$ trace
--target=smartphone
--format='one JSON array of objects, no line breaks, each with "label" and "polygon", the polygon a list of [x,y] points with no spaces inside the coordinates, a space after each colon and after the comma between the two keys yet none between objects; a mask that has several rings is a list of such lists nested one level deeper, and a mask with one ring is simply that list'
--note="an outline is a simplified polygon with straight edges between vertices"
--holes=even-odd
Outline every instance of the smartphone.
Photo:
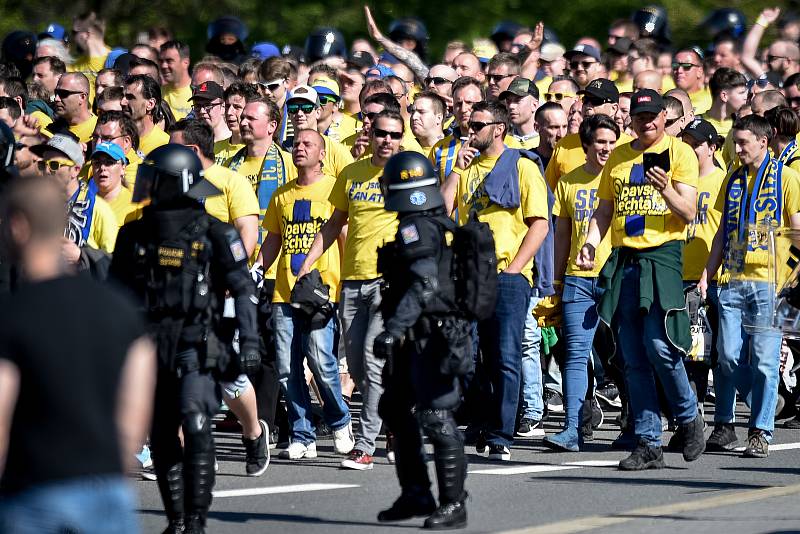
[{"label": "smartphone", "polygon": [[670,164],[669,151],[665,150],[664,152],[658,153],[647,152],[643,154],[643,169],[646,176],[648,170],[654,167],[658,167],[668,173],[670,169]]}]

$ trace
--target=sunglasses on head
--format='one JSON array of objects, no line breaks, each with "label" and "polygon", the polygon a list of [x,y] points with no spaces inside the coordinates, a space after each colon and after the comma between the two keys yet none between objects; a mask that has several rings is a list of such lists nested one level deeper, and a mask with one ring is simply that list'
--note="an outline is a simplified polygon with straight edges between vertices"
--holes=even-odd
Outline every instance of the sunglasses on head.
[{"label": "sunglasses on head", "polygon": [[488,74],[486,77],[489,82],[492,83],[497,84],[504,79],[513,76],[517,76],[514,74]]},{"label": "sunglasses on head", "polygon": [[576,94],[572,93],[551,93],[547,92],[549,93],[545,93],[545,99],[549,102],[554,101],[559,102],[566,98],[573,98],[577,96]]},{"label": "sunglasses on head", "polygon": [[298,104],[300,103],[293,103],[287,105],[287,112],[290,114],[297,114],[300,110],[305,114],[309,114],[317,107],[313,104],[309,103]]},{"label": "sunglasses on head", "polygon": [[682,70],[686,71],[691,70],[691,69],[696,67],[700,67],[700,65],[695,64],[691,63],[687,63],[673,62],[672,65],[672,70]]},{"label": "sunglasses on head", "polygon": [[55,89],[54,94],[60,98],[63,99],[67,98],[72,95],[77,94],[85,94],[85,92],[81,91],[76,91],[64,89]]},{"label": "sunglasses on head", "polygon": [[403,132],[392,131],[382,130],[384,129],[373,128],[373,133],[376,138],[384,138],[388,137],[394,140],[400,140],[403,136]]},{"label": "sunglasses on head", "polygon": [[497,125],[503,123],[496,121],[489,122],[469,121],[468,124],[468,128],[474,132],[478,132],[482,130],[489,125]]},{"label": "sunglasses on head", "polygon": [[571,61],[570,63],[570,67],[572,70],[576,70],[580,67],[581,67],[585,70],[589,68],[594,64],[598,62],[594,61],[579,61],[575,60],[577,61]]},{"label": "sunglasses on head", "polygon": [[37,161],[37,166],[40,172],[44,172],[47,168],[52,172],[56,172],[62,167],[70,167],[75,165],[72,161],[56,160]]},{"label": "sunglasses on head", "polygon": [[427,86],[434,85],[438,85],[449,84],[453,83],[453,82],[449,80],[442,77],[428,77],[425,79],[425,83]]}]

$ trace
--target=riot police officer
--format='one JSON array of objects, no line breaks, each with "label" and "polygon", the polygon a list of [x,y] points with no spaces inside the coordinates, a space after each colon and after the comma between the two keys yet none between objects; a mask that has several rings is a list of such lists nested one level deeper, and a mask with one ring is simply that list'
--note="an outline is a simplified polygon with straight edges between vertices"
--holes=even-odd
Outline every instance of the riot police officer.
[{"label": "riot police officer", "polygon": [[[151,443],[158,484],[169,522],[165,533],[202,533],[211,500],[215,460],[211,421],[220,404],[220,378],[257,370],[260,363],[256,323],[255,288],[247,268],[247,254],[236,228],[207,215],[199,200],[222,193],[203,177],[202,164],[193,151],[181,145],[169,144],[153,150],[139,167],[133,198],[134,202],[150,201],[140,220],[125,225],[120,231],[111,268],[111,276],[130,288],[143,300],[150,330],[157,343],[159,365]],[[239,356],[230,356],[227,344],[221,342],[218,333],[226,290],[234,299],[240,346]],[[179,427],[183,428],[183,448],[178,437]]]},{"label": "riot police officer", "polygon": [[[453,258],[451,245],[455,224],[446,216],[434,169],[426,157],[414,152],[401,152],[387,162],[381,181],[386,209],[398,212],[399,224],[395,240],[379,250],[378,269],[384,276],[382,309],[385,319],[385,330],[375,338],[374,355],[389,359],[384,369],[384,391],[379,408],[380,415],[395,437],[396,468],[402,493],[393,506],[377,515],[379,521],[400,521],[411,517],[429,515],[424,524],[429,529],[465,528],[467,521],[464,485],[467,467],[462,437],[452,414],[460,402],[459,376],[465,362],[471,364],[469,324],[458,311],[455,300],[455,286],[450,275]],[[434,458],[439,490],[439,508],[431,494],[420,428],[434,446]]]}]

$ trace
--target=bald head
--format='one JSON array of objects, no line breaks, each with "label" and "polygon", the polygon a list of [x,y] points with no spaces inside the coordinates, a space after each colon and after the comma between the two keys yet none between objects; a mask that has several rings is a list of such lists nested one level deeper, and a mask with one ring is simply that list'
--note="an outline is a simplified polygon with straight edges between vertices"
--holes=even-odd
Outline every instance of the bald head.
[{"label": "bald head", "polygon": [[88,78],[82,73],[78,72],[66,73],[61,75],[58,85],[59,88],[75,91],[79,91],[88,94],[90,90],[90,86]]},{"label": "bald head", "polygon": [[452,65],[459,77],[472,77],[482,82],[484,76],[479,59],[473,54],[469,52],[463,52],[455,57]]},{"label": "bald head", "polygon": [[430,68],[428,76],[431,77],[439,77],[444,78],[450,81],[455,81],[459,77],[455,70],[448,65],[442,64],[437,64]]},{"label": "bald head", "polygon": [[400,63],[392,65],[392,69],[398,77],[402,79],[406,84],[411,85],[415,83],[415,77],[412,71],[404,64]]},{"label": "bald head", "polygon": [[754,95],[751,101],[751,107],[753,114],[758,115],[763,117],[766,112],[778,106],[786,106],[787,102],[786,99],[782,93],[776,90],[768,90]]},{"label": "bald head", "polygon": [[683,115],[687,117],[687,125],[694,117],[694,111],[692,102],[687,92],[679,88],[675,88],[666,92],[664,96],[671,96],[681,102],[683,109]]},{"label": "bald head", "polygon": [[633,86],[634,92],[643,89],[651,89],[660,93],[662,85],[663,78],[660,72],[653,70],[645,70],[640,72],[634,77]]}]

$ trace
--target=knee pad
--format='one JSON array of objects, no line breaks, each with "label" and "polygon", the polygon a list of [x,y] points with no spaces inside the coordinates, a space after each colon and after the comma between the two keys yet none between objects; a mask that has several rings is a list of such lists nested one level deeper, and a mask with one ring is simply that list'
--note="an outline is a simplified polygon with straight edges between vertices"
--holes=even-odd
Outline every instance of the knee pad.
[{"label": "knee pad", "polygon": [[205,414],[197,412],[189,412],[184,418],[183,425],[185,450],[195,452],[205,452],[213,450],[213,439],[211,431],[211,422],[209,417]]},{"label": "knee pad", "polygon": [[457,428],[456,423],[451,410],[441,409],[425,409],[417,411],[417,418],[424,432],[431,442],[436,447],[454,447],[463,446],[463,439],[461,433]]}]

